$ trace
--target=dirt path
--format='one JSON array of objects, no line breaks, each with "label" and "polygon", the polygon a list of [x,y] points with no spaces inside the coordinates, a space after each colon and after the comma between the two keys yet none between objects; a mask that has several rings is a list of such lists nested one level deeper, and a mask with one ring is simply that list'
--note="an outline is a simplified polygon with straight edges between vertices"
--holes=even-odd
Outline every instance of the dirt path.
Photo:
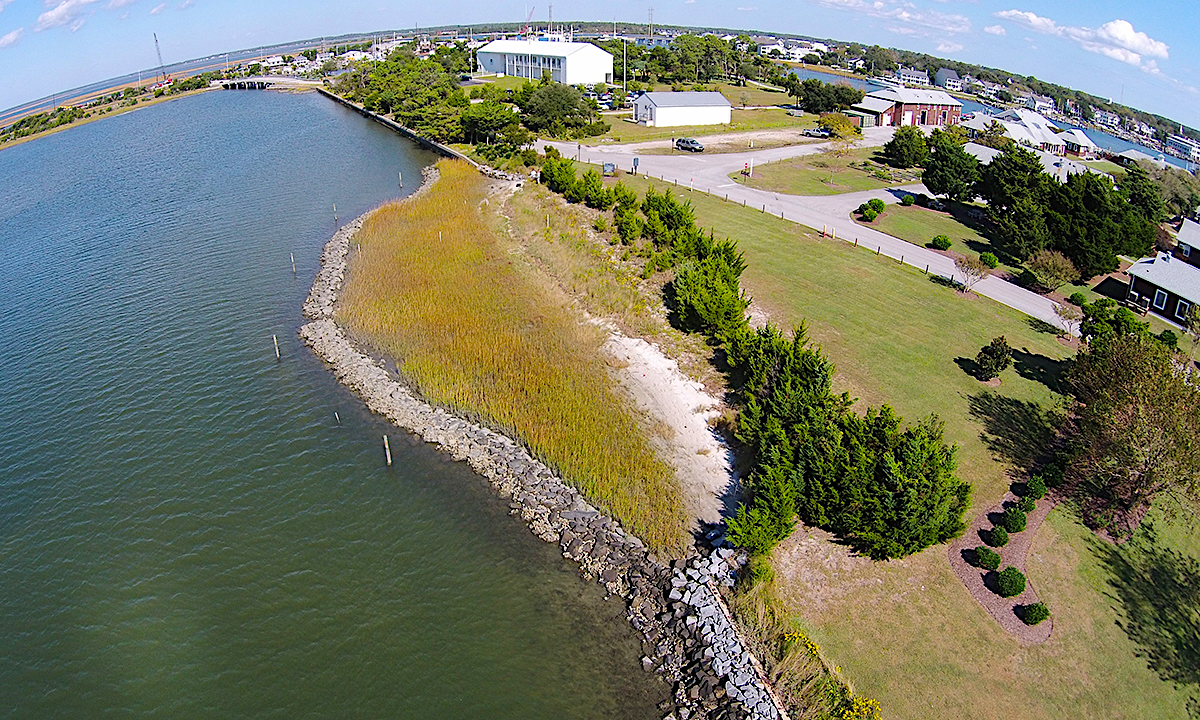
[{"label": "dirt path", "polygon": [[[1028,579],[1024,593],[1012,598],[1004,598],[990,590],[984,580],[994,574],[968,564],[963,553],[985,544],[983,539],[993,526],[993,519],[1005,510],[1005,503],[1015,503],[1019,499],[1010,491],[1000,502],[975,518],[963,535],[948,546],[947,553],[951,568],[967,588],[974,599],[982,605],[1001,627],[1025,645],[1044,643],[1053,631],[1053,617],[1033,626],[1026,625],[1015,613],[1016,606],[1038,603],[1037,595]],[[994,549],[1001,557],[1000,569],[1011,565],[1024,573],[1027,553],[1037,530],[1056,504],[1055,500],[1048,497],[1038,501],[1036,509],[1027,515],[1026,530],[1010,534],[1010,541],[1003,547]]]},{"label": "dirt path", "polygon": [[651,436],[651,442],[657,445],[664,459],[675,468],[688,514],[701,522],[716,523],[736,501],[730,450],[708,424],[710,419],[718,414],[719,401],[706,392],[703,385],[686,377],[679,369],[677,363],[663,354],[656,345],[612,331],[604,347],[619,363],[614,375],[633,399],[638,410],[655,420],[661,432]]}]

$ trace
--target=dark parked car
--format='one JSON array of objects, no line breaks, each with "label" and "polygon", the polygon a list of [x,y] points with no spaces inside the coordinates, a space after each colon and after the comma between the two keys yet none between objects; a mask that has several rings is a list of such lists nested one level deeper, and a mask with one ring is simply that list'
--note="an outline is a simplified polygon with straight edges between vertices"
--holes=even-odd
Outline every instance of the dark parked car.
[{"label": "dark parked car", "polygon": [[704,147],[701,143],[694,139],[684,137],[686,138],[678,138],[675,143],[675,148],[682,151],[697,152],[703,152]]}]

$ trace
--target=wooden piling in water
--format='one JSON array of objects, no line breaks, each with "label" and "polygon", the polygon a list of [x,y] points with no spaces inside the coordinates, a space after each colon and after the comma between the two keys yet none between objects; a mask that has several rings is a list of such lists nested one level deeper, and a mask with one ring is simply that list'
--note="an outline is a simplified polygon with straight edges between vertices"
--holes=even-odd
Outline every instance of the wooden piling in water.
[{"label": "wooden piling in water", "polygon": [[386,462],[388,466],[392,466],[392,458],[388,441],[388,437],[385,433],[383,436],[383,444],[385,451]]},{"label": "wooden piling in water", "polygon": [[291,260],[291,264],[294,276],[298,275],[297,274],[294,258],[294,253],[289,253],[289,254]]},{"label": "wooden piling in water", "polygon": [[272,336],[273,341],[275,353],[277,360],[281,360],[280,352],[277,339],[277,337],[274,333]]},{"label": "wooden piling in water", "polygon": [[335,418],[339,427],[341,424],[341,422],[339,413],[335,411]]}]

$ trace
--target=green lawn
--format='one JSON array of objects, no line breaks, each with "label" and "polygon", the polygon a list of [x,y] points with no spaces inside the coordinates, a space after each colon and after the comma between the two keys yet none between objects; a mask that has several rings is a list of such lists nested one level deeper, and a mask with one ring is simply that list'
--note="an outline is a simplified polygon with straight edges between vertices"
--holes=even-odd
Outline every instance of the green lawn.
[{"label": "green lawn", "polygon": [[[738,183],[767,191],[799,195],[830,195],[889,187],[919,181],[919,176],[913,172],[892,170],[872,161],[878,150],[873,148],[854,149],[845,157],[836,157],[829,153],[804,156],[754,167],[754,177],[748,179],[739,172],[729,175]],[[873,173],[877,170],[886,174],[888,179],[882,179]],[[860,166],[869,161],[871,172]]]},{"label": "green lawn", "polygon": [[1110,174],[1119,179],[1125,174],[1126,170],[1121,166],[1107,160],[1093,160],[1089,161],[1080,161],[1085,165],[1101,172]]},{"label": "green lawn", "polygon": [[733,109],[731,116],[731,123],[726,125],[683,126],[658,128],[627,122],[624,118],[630,117],[629,112],[618,115],[605,115],[603,119],[612,126],[609,132],[601,136],[583,139],[582,143],[591,145],[613,141],[623,143],[641,142],[682,137],[699,137],[707,135],[764,130],[798,130],[815,127],[817,116],[809,114],[802,117],[789,116],[784,109],[767,109],[747,110]]},{"label": "green lawn", "polygon": [[[787,607],[860,693],[880,700],[885,717],[912,719],[1182,718],[1189,692],[1200,696],[1198,568],[1173,586],[1154,574],[1154,561],[1195,569],[1200,537],[1195,531],[1163,523],[1162,539],[1144,550],[1103,546],[1062,508],[1037,532],[1028,565],[1030,580],[1051,609],[1056,631],[1046,644],[1025,648],[1012,639],[978,606],[949,568],[943,545],[903,560],[880,563],[853,557],[840,545],[805,541],[803,530],[777,549],[774,560]],[[1036,332],[1024,315],[986,299],[959,295],[916,270],[838,241],[820,239],[817,232],[704,194],[676,191],[693,203],[699,224],[738,241],[747,261],[742,287],[777,323],[786,327],[807,321],[810,335],[837,365],[836,385],[868,404],[889,403],[909,421],[934,412],[945,422],[946,438],[959,446],[959,475],[974,484],[974,512],[995,502],[1009,486],[1009,468],[1024,461],[1062,399],[1050,389],[1069,351],[1050,334]],[[961,370],[955,359],[971,357],[992,337],[1003,334],[1016,350],[1017,367],[1004,372],[1000,387],[986,388]],[[1164,652],[1176,647],[1169,666],[1151,671],[1144,655]],[[626,177],[622,179],[642,192],[650,180]],[[1148,583],[1139,571],[1161,581]],[[1168,679],[1184,678],[1180,689]]]},{"label": "green lawn", "polygon": [[968,214],[968,206],[957,203],[948,203],[949,212],[938,212],[915,205],[909,206],[889,205],[884,213],[872,223],[860,223],[880,231],[920,246],[926,246],[935,235],[943,234],[949,237],[953,244],[950,250],[966,254],[992,252],[1001,259],[1000,268],[1017,276],[1022,270],[1011,258],[1006,258],[1002,252],[998,252],[991,236],[992,232],[986,221],[971,219]]}]

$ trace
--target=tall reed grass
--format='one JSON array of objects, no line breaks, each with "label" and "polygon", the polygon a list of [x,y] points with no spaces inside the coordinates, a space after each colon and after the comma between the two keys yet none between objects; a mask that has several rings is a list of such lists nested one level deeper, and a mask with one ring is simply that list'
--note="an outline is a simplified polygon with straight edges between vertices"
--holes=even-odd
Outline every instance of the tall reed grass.
[{"label": "tall reed grass", "polygon": [[524,442],[533,453],[577,486],[584,495],[621,521],[654,548],[678,548],[684,540],[684,515],[679,491],[670,468],[654,456],[632,409],[616,391],[602,361],[600,332],[582,324],[570,308],[561,305],[533,275],[503,252],[481,212],[487,182],[465,162],[443,161],[438,182],[418,198],[384,206],[370,216],[354,240],[361,248],[352,258],[337,318],[352,335],[395,357],[402,372],[424,397],[484,422]]}]

